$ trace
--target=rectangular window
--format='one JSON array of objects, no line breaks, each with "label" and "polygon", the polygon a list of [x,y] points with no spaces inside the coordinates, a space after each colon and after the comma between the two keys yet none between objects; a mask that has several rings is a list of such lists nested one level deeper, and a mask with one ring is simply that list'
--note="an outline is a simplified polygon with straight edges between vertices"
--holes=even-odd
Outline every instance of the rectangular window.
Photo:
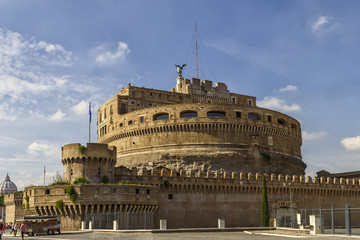
[{"label": "rectangular window", "polygon": [[140,123],[144,123],[144,116],[140,116]]},{"label": "rectangular window", "polygon": [[168,194],[168,199],[171,199],[169,200],[173,199],[173,194]]},{"label": "rectangular window", "polygon": [[272,116],[271,115],[267,115],[267,118],[268,122],[272,122]]},{"label": "rectangular window", "polygon": [[131,106],[132,105],[135,105],[135,101],[130,101]]},{"label": "rectangular window", "polygon": [[135,91],[132,91],[132,95],[135,96]]},{"label": "rectangular window", "polygon": [[241,112],[240,111],[236,111],[236,118],[241,118]]},{"label": "rectangular window", "polygon": [[236,103],[236,98],[234,97],[232,97],[232,103],[236,104],[234,103]]},{"label": "rectangular window", "polygon": [[152,96],[152,92],[150,92],[149,95]]},{"label": "rectangular window", "polygon": [[136,189],[136,194],[139,194],[140,193],[139,189]]},{"label": "rectangular window", "polygon": [[252,100],[249,99],[248,102],[248,106],[252,106]]},{"label": "rectangular window", "polygon": [[148,106],[151,107],[154,105],[151,103],[149,103]]},{"label": "rectangular window", "polygon": [[126,110],[125,105],[125,103],[121,103],[121,110],[124,111]]}]

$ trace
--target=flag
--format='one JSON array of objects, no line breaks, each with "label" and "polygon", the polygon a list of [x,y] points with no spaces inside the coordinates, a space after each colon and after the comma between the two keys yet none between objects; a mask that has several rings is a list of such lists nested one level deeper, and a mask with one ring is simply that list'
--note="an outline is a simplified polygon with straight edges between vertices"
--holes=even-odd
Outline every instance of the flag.
[{"label": "flag", "polygon": [[91,124],[91,114],[92,116],[91,109],[91,101],[89,104],[89,121]]}]

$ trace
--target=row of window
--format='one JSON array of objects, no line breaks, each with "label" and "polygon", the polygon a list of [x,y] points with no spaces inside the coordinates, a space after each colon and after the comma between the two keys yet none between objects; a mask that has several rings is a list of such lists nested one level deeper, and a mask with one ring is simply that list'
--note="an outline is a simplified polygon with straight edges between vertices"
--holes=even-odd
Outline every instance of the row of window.
[{"label": "row of window", "polygon": [[[211,111],[207,112],[207,117],[212,118],[225,118],[226,116],[226,112],[218,111]],[[185,111],[187,112],[183,112],[180,114],[180,118],[194,118],[198,117],[198,113],[195,111]],[[153,121],[164,120],[168,120],[169,118],[169,114],[167,113],[161,113],[153,116]],[[248,119],[252,120],[257,121],[261,120],[261,115],[257,113],[248,113]],[[287,121],[281,118],[277,120],[277,123],[281,125],[286,125]],[[236,118],[242,118],[242,112],[240,111],[235,111],[235,114]],[[267,122],[272,122],[272,115],[266,115],[266,118]],[[145,120],[144,116],[140,116],[140,123],[144,123],[146,121]],[[296,124],[291,124],[291,128],[297,129]],[[131,119],[129,122],[128,120],[128,125],[132,125],[134,123]],[[122,123],[120,123],[120,127],[124,127]]]}]

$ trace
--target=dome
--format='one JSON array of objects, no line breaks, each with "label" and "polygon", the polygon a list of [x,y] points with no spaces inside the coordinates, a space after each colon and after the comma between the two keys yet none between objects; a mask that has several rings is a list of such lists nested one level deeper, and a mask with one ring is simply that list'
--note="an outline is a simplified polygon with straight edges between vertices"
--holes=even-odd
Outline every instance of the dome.
[{"label": "dome", "polygon": [[7,176],[6,176],[4,181],[0,184],[0,196],[3,195],[12,193],[17,192],[17,187],[10,179],[9,175],[7,173]]}]

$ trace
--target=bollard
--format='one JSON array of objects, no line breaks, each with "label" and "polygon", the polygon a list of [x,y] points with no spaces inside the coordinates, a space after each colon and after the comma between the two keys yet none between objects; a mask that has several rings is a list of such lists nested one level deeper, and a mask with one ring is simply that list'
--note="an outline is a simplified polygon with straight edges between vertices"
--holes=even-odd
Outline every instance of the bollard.
[{"label": "bollard", "polygon": [[93,229],[93,225],[92,227],[93,223],[92,221],[89,221],[89,230],[92,230]]},{"label": "bollard", "polygon": [[310,234],[314,235],[316,234],[320,234],[324,233],[323,230],[322,223],[323,225],[323,219],[320,218],[320,216],[312,215],[310,215],[309,218],[310,226],[311,226],[310,230]]},{"label": "bollard", "polygon": [[86,221],[81,221],[81,230],[85,230],[86,225],[85,222]]},{"label": "bollard", "polygon": [[114,231],[118,230],[118,225],[116,220],[114,220],[113,223],[113,229]]},{"label": "bollard", "polygon": [[166,230],[167,228],[167,220],[165,219],[161,219],[160,222],[160,230]]},{"label": "bollard", "polygon": [[224,229],[225,227],[225,219],[218,219],[218,228],[220,229]]}]

